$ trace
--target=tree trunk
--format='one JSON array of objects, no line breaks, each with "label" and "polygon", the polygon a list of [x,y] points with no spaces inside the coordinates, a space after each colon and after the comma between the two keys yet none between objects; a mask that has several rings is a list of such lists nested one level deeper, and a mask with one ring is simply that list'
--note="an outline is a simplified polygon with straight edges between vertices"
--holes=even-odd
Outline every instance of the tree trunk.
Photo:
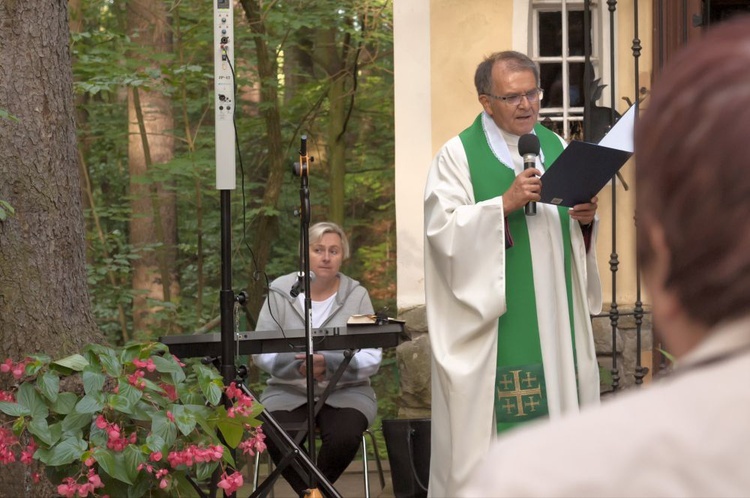
[{"label": "tree trunk", "polygon": [[[134,338],[149,338],[148,329],[156,326],[168,333],[170,320],[159,323],[150,319],[150,315],[161,310],[160,306],[152,306],[148,300],[168,302],[179,292],[175,269],[176,251],[176,202],[174,192],[163,182],[150,176],[153,164],[168,163],[174,157],[173,117],[171,99],[157,90],[151,90],[132,86],[129,92],[128,104],[129,126],[129,157],[131,209],[130,240],[136,250],[140,251],[140,258],[133,263],[133,288],[137,293],[133,304]],[[163,2],[148,0],[131,0],[128,4],[128,33],[139,38],[139,45],[149,47],[152,59],[158,59],[158,55],[171,53],[171,35],[166,11]],[[143,70],[150,64],[141,53],[132,56],[143,60]]]},{"label": "tree trunk", "polygon": [[[78,351],[87,343],[102,341],[91,314],[85,267],[85,234],[80,191],[67,16],[67,2],[41,0],[7,1],[0,3],[0,108],[5,109],[18,120],[0,119],[0,198],[15,207],[15,214],[0,223],[0,348],[3,358],[22,359],[25,354],[43,352],[55,357]],[[3,496],[50,496],[50,488],[31,484],[29,466],[0,466],[0,488]]]},{"label": "tree trunk", "polygon": [[345,34],[341,43],[337,42],[338,29],[329,28],[318,32],[319,51],[321,62],[329,78],[328,87],[328,96],[329,106],[327,136],[327,155],[329,174],[329,196],[328,219],[343,226],[344,218],[346,161],[346,147],[345,134],[352,102],[353,90],[349,85],[352,73],[352,65],[356,62],[349,60],[356,58],[356,52],[350,46],[350,36]]},{"label": "tree trunk", "polygon": [[[258,71],[261,87],[260,110],[266,126],[268,165],[266,185],[261,205],[275,211],[278,205],[283,179],[283,171],[284,157],[281,132],[281,122],[278,98],[278,67],[273,49],[268,46],[266,39],[266,32],[259,0],[241,0],[254,40],[258,64]],[[271,246],[278,230],[278,218],[274,215],[268,215],[264,209],[253,221],[252,232],[253,247],[258,267],[253,270],[264,269],[269,260]],[[263,302],[266,282],[251,279],[252,284],[248,287],[248,308],[255,317]]]}]

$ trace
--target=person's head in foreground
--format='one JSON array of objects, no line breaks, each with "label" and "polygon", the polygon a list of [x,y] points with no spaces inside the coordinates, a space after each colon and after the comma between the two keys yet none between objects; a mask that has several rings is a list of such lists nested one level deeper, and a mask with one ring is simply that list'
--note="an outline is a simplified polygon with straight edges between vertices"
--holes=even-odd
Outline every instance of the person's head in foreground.
[{"label": "person's head in foreground", "polygon": [[679,357],[693,348],[717,323],[746,315],[750,310],[750,160],[746,152],[750,136],[750,18],[745,17],[716,27],[676,57],[658,78],[636,128],[635,146],[638,249],[645,284],[651,296],[655,329],[667,350]]},{"label": "person's head in foreground", "polygon": [[747,496],[750,491],[750,393],[745,382],[750,375],[750,157],[746,151],[750,140],[750,16],[713,26],[704,36],[679,52],[656,79],[650,98],[643,104],[635,132],[635,149],[638,249],[644,282],[652,302],[654,329],[665,349],[677,357],[676,370],[665,379],[618,396],[576,416],[515,430],[496,440],[466,489],[460,490],[461,497],[538,496]]}]

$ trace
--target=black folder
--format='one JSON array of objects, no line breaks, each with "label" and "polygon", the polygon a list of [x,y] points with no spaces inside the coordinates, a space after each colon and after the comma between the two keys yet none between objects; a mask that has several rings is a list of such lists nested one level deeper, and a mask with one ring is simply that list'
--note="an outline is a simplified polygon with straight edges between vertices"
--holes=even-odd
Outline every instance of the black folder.
[{"label": "black folder", "polygon": [[587,203],[607,184],[631,156],[632,152],[579,141],[572,141],[541,177],[542,186],[541,193],[541,202],[549,204],[572,207],[578,204]]}]

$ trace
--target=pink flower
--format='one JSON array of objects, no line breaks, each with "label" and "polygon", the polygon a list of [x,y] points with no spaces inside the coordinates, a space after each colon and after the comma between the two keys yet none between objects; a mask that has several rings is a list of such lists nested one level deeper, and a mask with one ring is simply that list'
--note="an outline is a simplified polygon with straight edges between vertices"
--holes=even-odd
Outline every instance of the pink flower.
[{"label": "pink flower", "polygon": [[226,394],[229,398],[234,399],[243,394],[242,390],[237,388],[235,382],[231,382],[229,386],[226,387]]},{"label": "pink flower", "polygon": [[58,494],[59,494],[64,497],[68,498],[72,498],[74,497],[76,492],[75,488],[71,488],[69,485],[65,484],[59,484],[57,490]]},{"label": "pink flower", "polygon": [[21,453],[20,461],[26,465],[30,465],[33,461],[33,455],[38,447],[32,439],[27,446]]},{"label": "pink flower", "polygon": [[94,487],[92,488],[97,488],[104,487],[104,485],[101,480],[100,476],[98,475],[94,469],[90,469],[89,473],[88,474],[88,479],[89,483]]},{"label": "pink flower", "polygon": [[127,376],[128,382],[135,387],[140,390],[144,390],[146,388],[146,384],[143,378],[145,374],[142,370],[138,370],[133,373]]},{"label": "pink flower", "polygon": [[254,456],[256,452],[261,453],[265,451],[267,447],[264,441],[266,437],[261,428],[259,427],[251,431],[252,437],[244,441],[239,444],[238,447],[244,454],[248,454],[250,456]]},{"label": "pink flower", "polygon": [[104,429],[108,424],[107,420],[105,419],[103,415],[98,415],[97,419],[96,420],[96,426],[100,429]]},{"label": "pink flower", "polygon": [[160,384],[160,386],[165,392],[167,396],[170,401],[175,401],[179,398],[178,397],[175,386],[165,383]]},{"label": "pink flower", "polygon": [[7,373],[11,371],[13,367],[13,362],[11,359],[7,359],[1,364],[0,365],[0,372],[5,373]]},{"label": "pink flower", "polygon": [[20,362],[15,363],[10,359],[6,359],[0,366],[0,372],[6,373],[11,372],[15,379],[19,379],[23,376],[25,371],[26,365],[32,361],[29,357]]},{"label": "pink flower", "polygon": [[144,361],[137,358],[133,360],[133,364],[138,368],[144,368],[150,372],[154,372],[156,370],[156,366],[152,359],[150,357],[148,360]]},{"label": "pink flower", "polygon": [[229,476],[225,471],[222,475],[222,479],[218,482],[218,487],[224,489],[226,494],[232,494],[236,492],[243,484],[243,478],[241,472],[234,472]]}]

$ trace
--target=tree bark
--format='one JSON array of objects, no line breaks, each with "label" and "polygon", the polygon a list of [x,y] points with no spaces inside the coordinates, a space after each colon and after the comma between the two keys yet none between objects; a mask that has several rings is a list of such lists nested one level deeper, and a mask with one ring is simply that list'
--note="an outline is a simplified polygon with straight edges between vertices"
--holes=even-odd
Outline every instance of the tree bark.
[{"label": "tree bark", "polygon": [[[136,250],[140,250],[140,258],[133,263],[133,289],[137,292],[133,305],[134,338],[149,338],[148,329],[153,326],[169,332],[169,321],[161,323],[154,322],[150,315],[162,309],[149,304],[149,299],[168,303],[179,291],[175,269],[177,232],[176,227],[176,201],[174,193],[167,183],[149,177],[152,165],[166,163],[172,160],[174,155],[173,116],[171,99],[157,90],[132,86],[128,97],[130,194],[132,211],[130,225],[130,240]],[[130,0],[128,4],[128,33],[139,39],[139,45],[150,47],[152,60],[159,58],[154,55],[171,53],[172,44],[167,13],[163,2],[148,0]],[[153,64],[141,54],[132,54],[143,61],[143,70]]]},{"label": "tree bark", "polygon": [[[266,126],[268,169],[265,189],[261,205],[275,212],[279,202],[283,180],[283,172],[284,156],[281,131],[281,122],[278,95],[278,66],[273,49],[269,47],[266,38],[266,28],[264,23],[259,0],[240,0],[252,32],[257,56],[260,85],[260,110]],[[263,209],[252,222],[253,248],[258,267],[252,270],[264,269],[270,257],[271,245],[278,231],[278,220],[276,216],[267,214]],[[255,318],[263,302],[265,290],[265,281],[252,279],[248,289],[248,308]]]},{"label": "tree bark", "polygon": [[353,101],[352,76],[355,70],[357,51],[350,46],[351,40],[348,34],[340,35],[337,28],[319,29],[318,34],[319,57],[328,77],[328,98],[329,106],[327,136],[327,155],[329,175],[329,196],[328,219],[342,225],[344,220],[346,161],[346,147],[345,134]]},{"label": "tree bark", "polygon": [[[18,120],[0,119],[0,199],[7,201],[15,208],[15,214],[0,223],[0,348],[3,358],[22,359],[26,354],[43,352],[55,357],[78,351],[86,344],[103,340],[92,317],[86,278],[84,221],[81,203],[67,15],[67,2],[42,0],[11,0],[0,3],[0,108],[5,109]],[[0,466],[0,487],[4,496],[50,496],[51,488],[32,484],[29,466]]]}]

